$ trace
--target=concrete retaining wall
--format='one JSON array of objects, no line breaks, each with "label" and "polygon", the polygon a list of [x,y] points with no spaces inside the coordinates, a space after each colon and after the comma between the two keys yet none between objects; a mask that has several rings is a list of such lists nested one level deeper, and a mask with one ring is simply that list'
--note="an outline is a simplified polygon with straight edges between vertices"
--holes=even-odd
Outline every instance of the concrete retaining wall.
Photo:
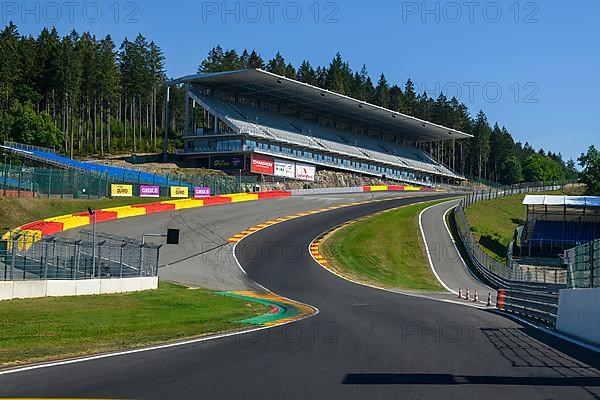
[{"label": "concrete retaining wall", "polygon": [[138,291],[158,289],[158,277],[138,277],[136,278],[109,279],[67,280],[29,281],[4,281],[0,282],[0,300],[66,296],[108,294],[134,292]]},{"label": "concrete retaining wall", "polygon": [[592,289],[566,289],[560,290],[558,315],[557,324],[557,330],[572,336],[600,345],[600,288]]},{"label": "concrete retaining wall", "polygon": [[363,186],[359,187],[350,187],[328,188],[302,189],[297,189],[291,190],[293,196],[311,195],[322,194],[329,194],[352,193],[360,193],[364,192]]}]

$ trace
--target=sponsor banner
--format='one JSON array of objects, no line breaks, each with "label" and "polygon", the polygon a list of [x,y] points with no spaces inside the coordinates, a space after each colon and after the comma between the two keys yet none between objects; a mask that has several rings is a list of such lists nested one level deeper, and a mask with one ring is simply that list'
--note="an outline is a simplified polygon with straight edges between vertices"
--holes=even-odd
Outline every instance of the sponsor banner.
[{"label": "sponsor banner", "polygon": [[252,154],[251,163],[251,172],[256,173],[262,174],[273,175],[275,168],[274,166],[275,162],[272,157],[265,156],[257,154]]},{"label": "sponsor banner", "polygon": [[314,181],[315,179],[316,167],[313,165],[306,164],[296,163],[295,172],[296,179],[310,181]]},{"label": "sponsor banner", "polygon": [[140,197],[156,197],[156,198],[160,197],[160,188],[159,186],[155,186],[141,185],[140,188]]},{"label": "sponsor banner", "polygon": [[194,190],[194,198],[199,198],[210,197],[211,195],[211,188],[209,187],[195,187]]},{"label": "sponsor banner", "polygon": [[170,188],[170,197],[173,198],[187,198],[189,194],[189,190],[188,187],[172,186]]},{"label": "sponsor banner", "polygon": [[289,178],[295,178],[295,163],[288,161],[279,159],[275,159],[274,164],[274,175],[277,176]]},{"label": "sponsor banner", "polygon": [[244,169],[244,157],[240,155],[223,155],[221,156],[211,156],[210,161],[210,168],[213,169],[223,170]]},{"label": "sponsor banner", "polygon": [[133,195],[133,186],[131,185],[117,184],[111,184],[111,197],[132,197]]}]

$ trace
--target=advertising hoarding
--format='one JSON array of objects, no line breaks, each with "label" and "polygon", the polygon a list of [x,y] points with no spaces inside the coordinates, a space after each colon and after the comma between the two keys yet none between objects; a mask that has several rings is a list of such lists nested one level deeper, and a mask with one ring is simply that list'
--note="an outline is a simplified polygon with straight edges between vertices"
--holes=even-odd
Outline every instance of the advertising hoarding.
[{"label": "advertising hoarding", "polygon": [[111,184],[111,197],[132,197],[133,195],[133,186],[131,185],[119,184]]},{"label": "advertising hoarding", "polygon": [[211,188],[209,187],[195,187],[194,190],[194,198],[199,198],[210,197],[211,195]]},{"label": "advertising hoarding", "polygon": [[265,156],[258,154],[252,154],[251,163],[251,172],[256,173],[270,175],[274,175],[275,165],[274,167],[275,162],[272,157]]},{"label": "advertising hoarding", "polygon": [[295,175],[296,179],[310,181],[314,181],[315,179],[316,167],[313,165],[298,163],[296,163],[295,171]]},{"label": "advertising hoarding", "polygon": [[221,155],[217,156],[210,156],[210,168],[212,169],[225,170],[244,169],[244,157],[240,155]]},{"label": "advertising hoarding", "polygon": [[171,186],[170,189],[170,197],[175,198],[187,198],[189,195],[189,191],[188,187],[175,186]]},{"label": "advertising hoarding", "polygon": [[160,187],[158,186],[142,185],[140,187],[140,197],[153,197],[157,198],[160,197]]},{"label": "advertising hoarding", "polygon": [[277,176],[289,178],[295,178],[295,163],[293,162],[279,159],[275,159],[274,164],[274,175]]}]

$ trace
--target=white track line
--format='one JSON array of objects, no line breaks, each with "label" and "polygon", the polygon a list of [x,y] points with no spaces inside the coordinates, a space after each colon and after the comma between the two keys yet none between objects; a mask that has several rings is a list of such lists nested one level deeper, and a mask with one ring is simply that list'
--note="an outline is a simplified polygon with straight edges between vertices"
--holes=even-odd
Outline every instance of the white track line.
[{"label": "white track line", "polygon": [[[447,221],[447,215],[456,207],[451,207],[444,213],[443,218],[444,226],[453,245],[463,265],[465,270],[474,280],[487,288],[492,291],[496,291],[496,290],[485,284],[480,279],[476,277],[468,266],[457,246],[453,236],[449,228]],[[441,204],[447,204],[446,202]]]},{"label": "white track line", "polygon": [[444,204],[446,203],[439,203],[439,204],[435,204],[428,207],[421,211],[418,218],[419,223],[419,227],[422,239],[425,247],[426,253],[431,270],[440,284],[448,291],[458,296],[458,292],[452,289],[448,286],[446,284],[441,278],[438,274],[436,270],[432,260],[431,255],[427,241],[424,231],[422,221],[422,215],[428,210],[440,204]]},{"label": "white track line", "polygon": [[[308,248],[309,253],[315,262],[326,271],[340,278],[357,285],[391,293],[412,297],[437,301],[465,306],[478,309],[485,309],[485,307],[463,301],[444,299],[429,296],[425,294],[419,294],[401,291],[393,290],[361,282],[347,277],[330,268],[324,266],[318,262],[310,250],[310,248],[316,240],[333,231],[339,228],[342,224],[340,225],[325,231],[312,240],[309,245]],[[396,208],[401,208],[426,203],[433,200],[425,200],[427,201],[418,202],[398,207]],[[438,279],[443,286],[447,288],[447,286],[438,278]],[[384,210],[389,212],[395,208]],[[446,289],[455,294],[459,293]]]}]

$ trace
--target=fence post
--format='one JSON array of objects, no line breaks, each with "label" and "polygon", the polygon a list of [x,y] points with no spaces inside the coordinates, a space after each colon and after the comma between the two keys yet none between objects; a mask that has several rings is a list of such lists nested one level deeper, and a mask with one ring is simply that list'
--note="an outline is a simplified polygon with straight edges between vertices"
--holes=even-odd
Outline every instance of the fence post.
[{"label": "fence post", "polygon": [[22,166],[21,164],[19,171],[18,185],[17,190],[17,197],[20,198],[21,187],[22,175]]},{"label": "fence post", "polygon": [[126,244],[127,243],[123,243],[120,247],[119,264],[120,274],[120,278],[123,278],[123,249]]},{"label": "fence post", "polygon": [[48,182],[48,196],[46,197],[50,198],[51,189],[52,173],[52,169],[49,169]]},{"label": "fence post", "polygon": [[144,250],[144,246],[143,242],[140,246],[140,251],[139,270],[139,276],[142,277],[143,275],[143,261],[144,253],[143,248]]},{"label": "fence post", "polygon": [[589,277],[590,281],[589,286],[590,288],[594,288],[594,265],[595,261],[594,258],[594,254],[595,242],[590,242],[589,245],[590,250],[589,254],[589,258],[590,272]]}]

